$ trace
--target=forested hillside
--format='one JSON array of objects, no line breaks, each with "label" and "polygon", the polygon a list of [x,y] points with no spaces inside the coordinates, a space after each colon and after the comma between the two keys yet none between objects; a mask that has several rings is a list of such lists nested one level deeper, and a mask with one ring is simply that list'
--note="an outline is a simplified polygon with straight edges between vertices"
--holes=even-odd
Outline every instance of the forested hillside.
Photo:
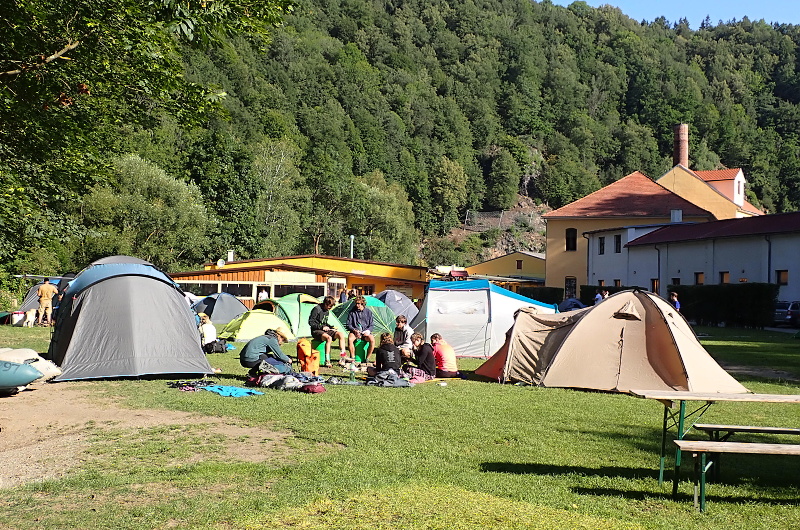
[{"label": "forested hillside", "polygon": [[[741,20],[689,28],[685,21],[641,23],[610,7],[595,9],[579,1],[566,8],[524,0],[427,0],[423,1],[309,0],[293,6],[273,4],[254,21],[283,19],[282,26],[255,25],[252,18],[181,17],[178,9],[152,21],[149,4],[123,0],[91,0],[75,15],[57,0],[42,1],[40,13],[15,0],[17,8],[0,29],[0,39],[13,45],[0,51],[0,173],[2,177],[0,258],[5,272],[53,273],[75,269],[109,253],[132,253],[170,270],[194,267],[233,248],[240,258],[315,252],[346,256],[353,233],[357,258],[413,263],[439,259],[442,239],[468,210],[509,208],[519,193],[558,208],[635,170],[657,178],[672,165],[672,125],[690,123],[690,157],[692,168],[742,167],[750,183],[749,200],[773,213],[800,208],[800,27]],[[130,28],[104,12],[113,2],[138,24]],[[47,62],[48,56],[78,41],[91,41]],[[19,23],[31,15],[38,20],[27,35]],[[470,241],[472,256],[491,240]],[[205,13],[213,3],[201,2],[195,10]]]}]

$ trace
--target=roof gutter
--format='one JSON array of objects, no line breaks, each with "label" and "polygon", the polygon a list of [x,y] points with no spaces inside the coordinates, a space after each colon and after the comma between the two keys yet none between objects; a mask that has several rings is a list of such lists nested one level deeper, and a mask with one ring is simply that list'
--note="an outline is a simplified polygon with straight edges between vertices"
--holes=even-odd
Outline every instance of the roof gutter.
[{"label": "roof gutter", "polygon": [[654,247],[657,253],[657,272],[658,286],[658,290],[657,295],[661,296],[661,271],[660,250],[657,244]]},{"label": "roof gutter", "polygon": [[[768,244],[768,254],[767,275],[767,283],[772,283],[772,250],[771,237],[769,234],[764,236]],[[777,277],[776,280],[777,283]]]}]

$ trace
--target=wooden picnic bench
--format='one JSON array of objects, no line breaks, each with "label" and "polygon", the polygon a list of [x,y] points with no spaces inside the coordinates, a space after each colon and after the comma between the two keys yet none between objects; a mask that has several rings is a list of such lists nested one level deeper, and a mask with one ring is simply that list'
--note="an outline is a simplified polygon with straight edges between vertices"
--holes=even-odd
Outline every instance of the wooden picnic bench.
[{"label": "wooden picnic bench", "polygon": [[[681,451],[691,453],[694,459],[694,503],[701,513],[705,511],[705,493],[706,473],[714,462],[707,462],[707,454],[733,453],[738,454],[759,454],[800,456],[800,444],[749,443],[722,441],[673,440]],[[759,428],[768,429],[787,430],[779,428]],[[759,429],[757,426],[752,429]]]}]

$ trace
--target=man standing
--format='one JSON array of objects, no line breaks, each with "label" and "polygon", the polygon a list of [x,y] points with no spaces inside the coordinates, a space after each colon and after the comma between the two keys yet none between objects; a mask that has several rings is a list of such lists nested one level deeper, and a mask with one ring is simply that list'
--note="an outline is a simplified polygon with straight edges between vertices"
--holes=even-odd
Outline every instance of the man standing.
[{"label": "man standing", "polygon": [[670,292],[669,295],[669,303],[675,308],[677,312],[680,312],[680,303],[678,300],[678,294],[675,292]]},{"label": "man standing", "polygon": [[364,296],[357,296],[354,303],[355,307],[348,316],[345,326],[349,332],[348,339],[348,347],[351,358],[355,358],[355,340],[360,339],[367,341],[369,345],[365,361],[369,359],[374,349],[374,344],[375,340],[372,331],[374,325],[374,321],[372,313],[370,309],[366,307],[366,300]]},{"label": "man standing", "polygon": [[52,325],[52,301],[59,291],[54,285],[49,282],[49,278],[45,278],[42,284],[38,288],[37,293],[39,302],[38,317],[38,325],[44,325],[44,320],[46,320],[49,325]]},{"label": "man standing", "polygon": [[335,299],[331,296],[326,296],[321,303],[315,306],[310,313],[308,322],[311,330],[312,337],[325,343],[325,352],[326,362],[324,366],[328,367],[332,367],[330,354],[331,346],[334,339],[338,338],[341,351],[340,356],[345,358],[345,338],[343,332],[328,325],[328,317],[330,309],[335,305]]}]

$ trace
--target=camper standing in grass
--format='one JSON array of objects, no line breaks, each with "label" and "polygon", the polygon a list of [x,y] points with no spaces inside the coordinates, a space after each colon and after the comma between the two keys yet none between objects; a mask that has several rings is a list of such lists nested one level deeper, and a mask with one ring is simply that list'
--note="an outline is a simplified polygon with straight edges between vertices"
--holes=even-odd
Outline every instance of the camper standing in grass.
[{"label": "camper standing in grass", "polygon": [[37,290],[38,300],[39,298],[38,321],[38,325],[44,325],[44,321],[46,320],[48,325],[52,325],[52,301],[58,290],[54,285],[49,282],[49,278],[45,278]]},{"label": "camper standing in grass", "polygon": [[342,358],[346,357],[345,348],[345,337],[343,332],[328,325],[328,316],[331,308],[335,305],[335,299],[331,296],[326,296],[321,303],[315,306],[311,311],[308,320],[311,332],[313,338],[325,343],[326,362],[324,366],[331,367],[330,357],[331,345],[334,339],[338,339],[341,351],[340,356]]},{"label": "camper standing in grass", "polygon": [[348,316],[345,326],[349,332],[348,341],[348,347],[351,358],[355,358],[355,340],[361,339],[368,342],[368,348],[365,361],[369,359],[375,347],[375,339],[372,333],[374,325],[373,315],[370,309],[366,307],[366,300],[364,296],[357,296],[355,299],[355,307]]},{"label": "camper standing in grass", "polygon": [[676,310],[676,311],[680,312],[680,303],[678,300],[678,294],[675,292],[670,292],[669,297],[669,302]]},{"label": "camper standing in grass", "polygon": [[456,355],[453,348],[447,343],[444,340],[440,334],[436,333],[431,336],[431,342],[436,363],[436,377],[451,378],[459,376],[457,365]]}]

